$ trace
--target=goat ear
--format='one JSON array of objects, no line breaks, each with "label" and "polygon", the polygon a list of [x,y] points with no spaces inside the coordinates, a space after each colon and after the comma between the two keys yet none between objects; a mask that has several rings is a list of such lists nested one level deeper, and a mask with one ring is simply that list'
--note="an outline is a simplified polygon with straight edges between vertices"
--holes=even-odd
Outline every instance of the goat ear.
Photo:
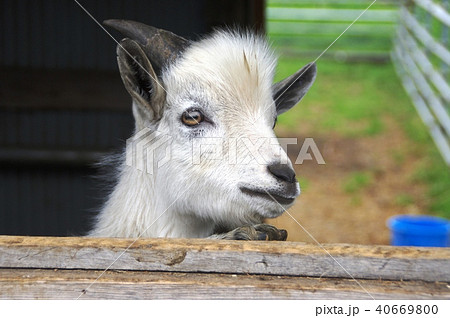
[{"label": "goat ear", "polygon": [[316,66],[314,62],[313,62],[306,65],[301,69],[292,75],[274,84],[272,88],[273,92],[273,97],[276,105],[277,115],[279,115],[285,112],[290,109],[298,103],[303,97],[307,92],[313,83],[315,79],[316,75]]},{"label": "goat ear", "polygon": [[118,62],[121,77],[125,87],[139,108],[140,114],[147,118],[141,118],[152,122],[158,121],[162,116],[163,107],[165,99],[165,91],[162,85],[158,79],[152,66],[146,55],[140,45],[131,39],[126,38],[121,41],[117,48]]},{"label": "goat ear", "polygon": [[124,36],[137,42],[141,47],[151,62],[156,74],[160,75],[162,70],[167,66],[173,63],[178,57],[182,55],[185,49],[190,45],[189,41],[171,32],[143,24],[135,21],[127,20],[110,19],[103,22],[103,24],[120,32]]}]

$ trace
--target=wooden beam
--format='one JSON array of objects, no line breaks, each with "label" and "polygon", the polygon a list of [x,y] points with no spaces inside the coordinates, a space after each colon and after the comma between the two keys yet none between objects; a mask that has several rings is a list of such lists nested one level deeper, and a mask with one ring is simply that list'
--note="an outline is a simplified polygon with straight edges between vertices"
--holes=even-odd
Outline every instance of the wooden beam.
[{"label": "wooden beam", "polygon": [[76,299],[81,295],[80,299],[240,299],[373,299],[441,299],[450,299],[449,289],[447,283],[440,283],[396,281],[362,280],[358,282],[366,289],[368,294],[353,280],[343,279],[295,277],[287,276],[182,273],[135,271],[108,271],[88,289],[84,290],[102,273],[98,271],[69,270],[0,269],[0,299]]},{"label": "wooden beam", "polygon": [[[268,15],[267,17],[269,21],[326,21],[327,23],[342,22],[346,22],[350,23],[361,14],[361,9],[321,8],[307,8],[301,7],[297,8],[293,7],[270,7],[268,10]],[[358,23],[365,22],[370,22],[393,23],[397,22],[397,12],[395,7],[390,9],[380,9],[368,11],[358,19]]]},{"label": "wooden beam", "polygon": [[40,237],[0,236],[0,268],[74,269],[93,270],[104,270],[109,266],[115,270],[129,270],[198,273],[215,273],[273,275],[308,277],[328,277],[366,279],[435,281],[450,282],[450,248],[426,248],[379,246],[365,246],[338,244],[319,246],[293,242],[266,242],[220,241],[193,239],[139,239],[133,244],[134,239],[71,237]]}]

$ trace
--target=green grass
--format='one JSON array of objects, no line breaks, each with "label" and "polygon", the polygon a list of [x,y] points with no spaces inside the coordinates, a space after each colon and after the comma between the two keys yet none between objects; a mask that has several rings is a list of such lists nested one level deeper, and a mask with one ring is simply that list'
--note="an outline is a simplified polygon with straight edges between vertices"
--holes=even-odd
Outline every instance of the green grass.
[{"label": "green grass", "polygon": [[341,186],[344,192],[350,195],[350,203],[355,206],[360,206],[362,202],[362,198],[361,191],[362,191],[372,185],[374,180],[372,171],[358,171],[350,174],[346,177]]},{"label": "green grass", "polygon": [[442,165],[442,160],[437,152],[433,149],[429,149],[429,160],[422,165],[417,171],[412,181],[425,182],[428,186],[428,195],[430,202],[430,211],[434,214],[448,218],[450,218],[450,170]]},{"label": "green grass", "polygon": [[398,195],[397,196],[395,199],[395,203],[400,206],[407,206],[412,204],[413,202],[414,204],[414,200],[412,196],[406,193],[402,193]]},{"label": "green grass", "polygon": [[[280,116],[279,123],[290,128],[295,128],[298,122],[310,122],[321,133],[337,132],[347,136],[372,136],[382,133],[384,128],[382,119],[387,113],[402,117],[407,113],[411,113],[411,105],[401,86],[391,65],[387,64],[351,64],[325,60],[320,60],[317,65],[318,71],[316,82],[295,112],[289,112]],[[277,78],[280,79],[292,73],[307,62],[289,59],[281,59],[278,70]]]},{"label": "green grass", "polygon": [[348,193],[354,193],[363,189],[369,186],[373,182],[373,178],[371,173],[366,171],[361,171],[359,172],[355,172],[349,175],[347,179],[344,181],[343,186],[343,190]]},{"label": "green grass", "polygon": [[297,180],[300,185],[301,189],[302,192],[304,193],[309,188],[310,182],[307,178],[304,177],[300,178],[297,177]]},{"label": "green grass", "polygon": [[[395,163],[399,165],[403,164],[409,156],[419,155],[421,159],[421,165],[410,179],[413,182],[420,182],[425,184],[427,188],[427,199],[430,213],[445,217],[450,218],[450,170],[445,164],[428,133],[428,131],[417,114],[409,98],[404,91],[391,64],[378,64],[360,63],[356,64],[340,63],[330,60],[322,59],[317,62],[318,75],[315,83],[302,102],[290,111],[278,117],[278,125],[284,128],[299,131],[299,122],[308,126],[308,133],[325,136],[335,134],[351,138],[372,137],[386,134],[385,127],[386,118],[400,126],[406,135],[411,141],[411,149],[399,149],[392,153],[392,157]],[[347,193],[357,192],[361,189],[370,185],[372,181],[371,173],[363,171],[350,176],[343,184],[343,188]],[[278,80],[293,73],[309,61],[289,59],[281,59],[276,76]],[[397,197],[396,204],[407,205],[413,201],[406,193]]]}]

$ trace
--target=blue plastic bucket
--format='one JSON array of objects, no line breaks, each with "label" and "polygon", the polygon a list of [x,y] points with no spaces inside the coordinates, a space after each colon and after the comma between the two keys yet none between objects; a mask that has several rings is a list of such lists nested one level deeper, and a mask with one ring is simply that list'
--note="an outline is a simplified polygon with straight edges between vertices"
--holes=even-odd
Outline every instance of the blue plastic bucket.
[{"label": "blue plastic bucket", "polygon": [[413,246],[436,247],[450,247],[450,222],[444,218],[422,215],[397,215],[392,217],[388,220],[387,225],[391,231],[391,245],[398,246]]}]

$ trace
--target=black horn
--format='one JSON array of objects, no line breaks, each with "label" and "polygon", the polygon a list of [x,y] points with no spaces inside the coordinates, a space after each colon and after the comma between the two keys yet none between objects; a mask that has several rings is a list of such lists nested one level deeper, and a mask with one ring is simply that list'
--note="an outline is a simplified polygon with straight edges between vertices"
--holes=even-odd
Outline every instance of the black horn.
[{"label": "black horn", "polygon": [[189,41],[171,32],[146,25],[145,24],[129,20],[110,19],[103,22],[103,24],[112,28],[120,32],[125,36],[135,41],[141,45],[145,53],[151,62],[155,72],[159,75],[164,67],[175,61],[178,56],[180,56],[189,44]]}]

